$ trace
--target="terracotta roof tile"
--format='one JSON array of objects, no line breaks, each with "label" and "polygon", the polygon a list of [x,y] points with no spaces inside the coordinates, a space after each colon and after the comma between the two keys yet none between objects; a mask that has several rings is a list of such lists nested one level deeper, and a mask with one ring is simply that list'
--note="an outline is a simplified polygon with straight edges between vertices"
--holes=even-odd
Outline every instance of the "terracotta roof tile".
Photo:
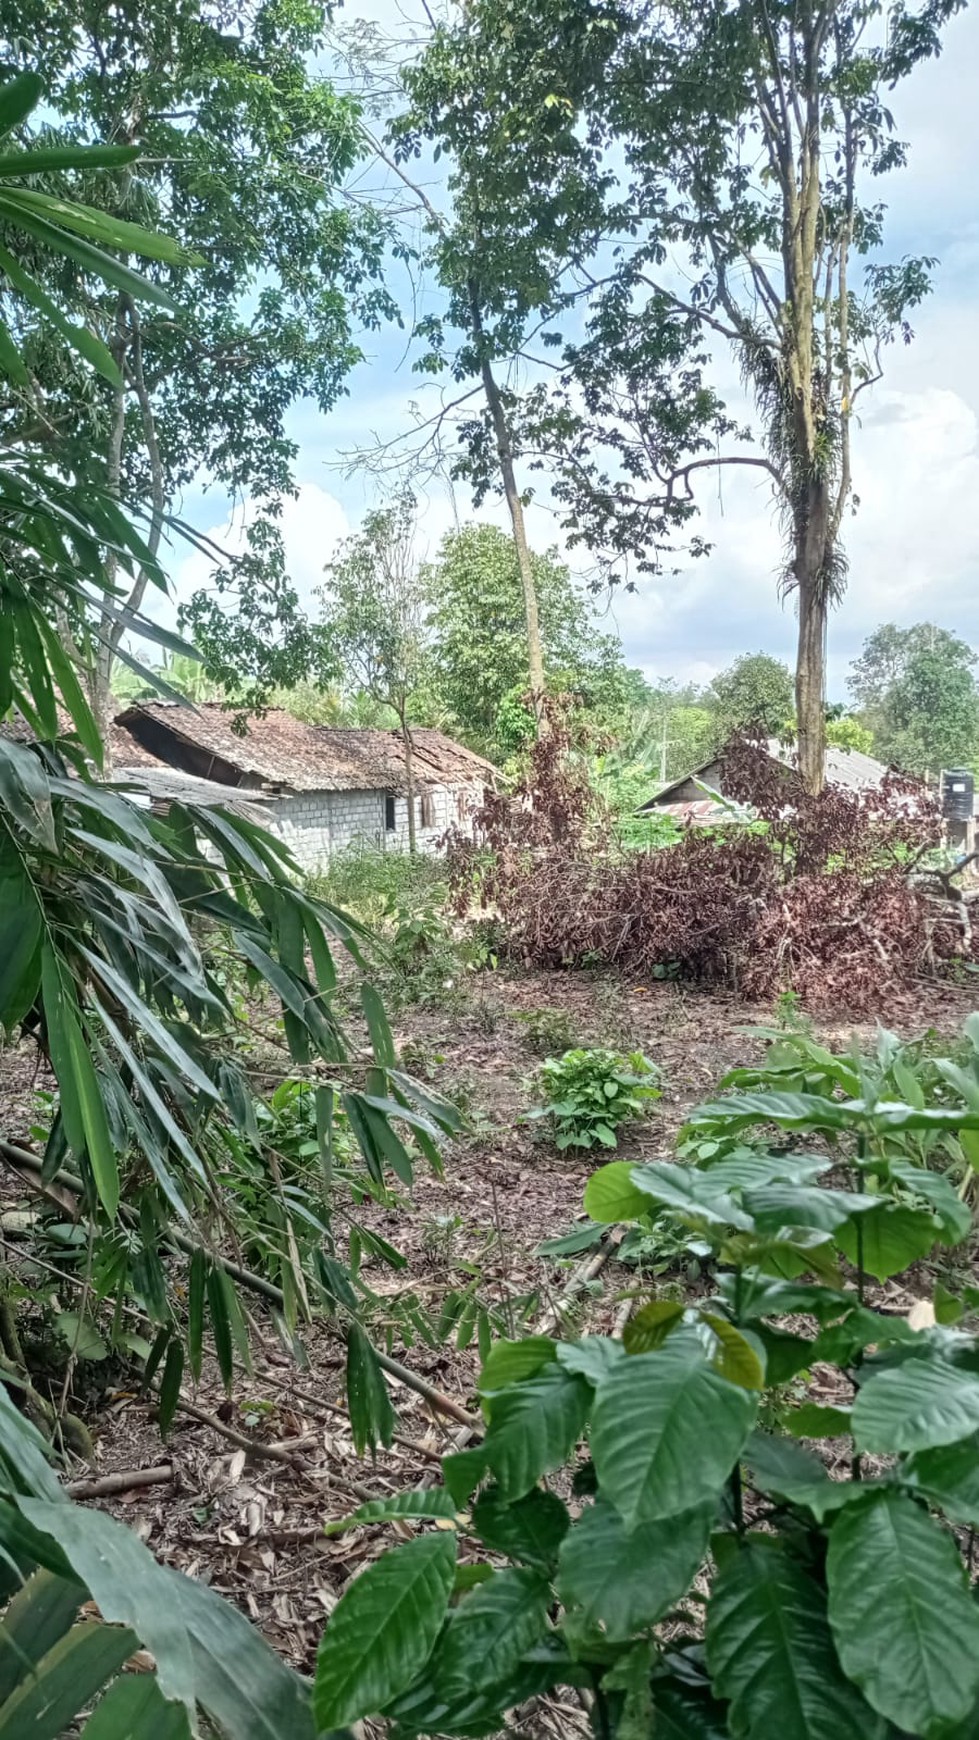
[{"label": "terracotta roof tile", "polygon": [[[403,792],[406,766],[399,732],[315,726],[300,721],[281,709],[270,709],[264,716],[250,719],[241,735],[233,730],[233,714],[216,702],[182,707],[171,701],[140,702],[117,716],[116,725],[125,729],[156,757],[212,779],[231,784],[227,769],[237,774],[236,784],[245,782],[298,791],[379,789]],[[487,784],[497,777],[492,764],[435,730],[418,728],[413,732],[416,777],[418,784]]]}]

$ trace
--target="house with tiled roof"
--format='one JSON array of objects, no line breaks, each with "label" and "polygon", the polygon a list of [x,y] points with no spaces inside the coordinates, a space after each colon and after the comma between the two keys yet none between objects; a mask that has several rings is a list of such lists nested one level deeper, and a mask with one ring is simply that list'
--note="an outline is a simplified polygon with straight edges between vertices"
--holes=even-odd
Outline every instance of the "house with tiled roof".
[{"label": "house with tiled roof", "polygon": [[[408,839],[408,779],[404,746],[399,732],[309,725],[278,708],[240,722],[220,703],[181,704],[148,699],[129,706],[117,716],[114,727],[157,763],[231,791],[263,794],[262,821],[284,840],[299,863],[310,870],[323,866],[333,854],[361,842],[383,849],[404,849]],[[412,730],[417,848],[433,852],[451,826],[469,832],[472,815],[487,787],[494,784],[498,773],[492,764],[437,730],[418,727]]]}]

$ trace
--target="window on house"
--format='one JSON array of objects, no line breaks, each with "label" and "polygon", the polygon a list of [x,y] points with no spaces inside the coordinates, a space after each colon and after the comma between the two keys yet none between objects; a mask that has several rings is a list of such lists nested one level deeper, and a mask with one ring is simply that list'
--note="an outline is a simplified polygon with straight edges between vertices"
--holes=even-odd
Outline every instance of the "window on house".
[{"label": "window on house", "polygon": [[423,829],[430,829],[435,827],[435,808],[433,794],[425,792],[421,795],[418,801],[418,825]]},{"label": "window on house", "polygon": [[394,795],[390,794],[386,794],[385,799],[385,827],[386,831],[394,831],[396,827],[396,800]]},{"label": "window on house", "polygon": [[458,821],[463,824],[466,822],[469,812],[469,808],[467,796],[464,791],[459,791],[456,796],[456,811]]}]

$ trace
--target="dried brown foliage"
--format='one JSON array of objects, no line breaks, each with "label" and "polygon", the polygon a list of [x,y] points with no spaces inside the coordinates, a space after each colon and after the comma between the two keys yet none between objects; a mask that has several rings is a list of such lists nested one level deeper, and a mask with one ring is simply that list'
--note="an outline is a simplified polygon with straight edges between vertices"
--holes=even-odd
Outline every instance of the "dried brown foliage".
[{"label": "dried brown foliage", "polygon": [[758,824],[735,824],[710,832],[690,827],[677,845],[642,854],[617,850],[570,737],[566,719],[555,717],[532,753],[526,774],[510,798],[492,793],[476,818],[476,839],[452,841],[449,858],[460,907],[470,902],[474,885],[482,905],[498,917],[503,944],[513,956],[536,966],[618,963],[637,976],[669,974],[706,983],[724,983],[760,999],[790,987],[811,1006],[869,1010],[887,993],[935,966],[940,956],[973,954],[972,937],[938,910],[918,867],[942,837],[938,807],[920,786],[893,775],[876,791],[859,794],[832,787],[810,798],[794,773],[776,764],[747,738],[732,746],[725,759],[723,788],[730,797],[753,806]]}]

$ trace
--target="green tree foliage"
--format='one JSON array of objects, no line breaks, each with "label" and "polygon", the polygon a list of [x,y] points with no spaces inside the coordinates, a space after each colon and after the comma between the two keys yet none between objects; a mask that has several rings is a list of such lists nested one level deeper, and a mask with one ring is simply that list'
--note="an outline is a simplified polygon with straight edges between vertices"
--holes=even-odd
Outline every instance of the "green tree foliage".
[{"label": "green tree foliage", "polygon": [[409,715],[428,673],[429,657],[425,583],[414,552],[415,502],[405,495],[392,505],[369,512],[359,533],[347,540],[327,570],[329,580],[322,593],[323,609],[320,631],[327,658],[336,662],[354,690],[360,689],[378,705],[391,708],[397,720],[404,744],[410,851],[415,851],[416,813],[413,753]]},{"label": "green tree foliage", "polygon": [[[204,1333],[210,1331],[225,1384],[249,1351],[245,1317],[213,1228],[230,1225],[241,1248],[241,1184],[257,1175],[264,1218],[258,1247],[285,1257],[272,1291],[288,1339],[301,1316],[327,1305],[347,1326],[349,1399],[358,1444],[389,1436],[392,1417],[377,1356],[359,1326],[356,1283],[334,1242],[330,1189],[317,1191],[316,1238],[309,1237],[309,1204],[269,1163],[258,1132],[265,1116],[236,1044],[241,1011],[224,962],[279,1004],[285,1046],[315,1113],[315,1148],[330,1179],[338,1117],[346,1149],[368,1192],[382,1190],[386,1167],[408,1182],[414,1147],[435,1161],[434,1132],[457,1122],[429,1093],[421,1112],[412,1085],[400,1086],[391,1035],[375,992],[365,985],[363,999],[375,1062],[362,1081],[330,1082],[329,1066],[345,1063],[349,1050],[332,1005],[337,943],[362,959],[360,929],[305,893],[287,851],[250,818],[174,802],[158,816],[92,775],[103,749],[82,681],[119,574],[166,589],[158,559],[114,498],[89,475],[60,478],[52,455],[23,447],[0,464],[4,532],[0,547],[0,719],[14,707],[36,741],[0,733],[0,1033],[32,1032],[56,1077],[57,1095],[44,1154],[3,1144],[5,1161],[42,1195],[54,1176],[91,1243],[90,1308],[111,1299],[118,1331],[134,1301],[155,1337],[144,1377],[148,1385],[161,1369],[161,1423],[172,1418],[185,1368],[199,1375]],[[73,259],[78,235],[95,236],[85,266],[111,284],[124,277],[130,297],[152,300],[161,293],[116,258],[118,248],[160,259],[173,244],[63,199],[48,207],[41,192],[22,201],[27,231],[44,211],[43,245]],[[12,1312],[0,1314],[0,1368],[11,1374],[33,1416],[50,1426],[52,1405],[32,1387]],[[18,224],[21,194],[11,183],[50,160],[30,152],[4,155],[0,195],[10,229]],[[0,127],[17,125],[38,97],[38,81],[28,76],[0,90]],[[59,166],[86,168],[85,147],[58,150]],[[9,337],[1,366],[15,380],[23,357]],[[174,641],[137,614],[136,632]],[[27,295],[16,269],[4,288]],[[188,1271],[180,1292],[171,1285],[178,1265]],[[57,305],[48,318],[61,331]]]},{"label": "green tree foliage", "polygon": [[[50,162],[49,187],[120,218],[162,227],[201,259],[191,281],[162,259],[149,276],[168,291],[166,307],[133,298],[130,285],[88,273],[78,251],[57,265],[35,257],[34,235],[18,254],[111,354],[115,375],[95,378],[61,344],[35,303],[19,305],[16,331],[32,381],[31,395],[9,393],[2,411],[7,440],[32,435],[63,470],[96,460],[109,493],[153,502],[150,548],[160,544],[164,514],[202,477],[256,506],[243,555],[231,559],[213,546],[214,585],[196,597],[187,616],[224,686],[241,690],[249,676],[287,682],[311,666],[314,648],[285,569],[278,515],[292,483],[295,444],[286,428],[289,409],[302,397],[328,410],[358,354],[354,326],[375,322],[391,308],[379,282],[382,234],[368,206],[342,204],[338,187],[361,148],[357,105],[312,68],[324,45],[329,9],[317,0],[266,0],[216,9],[157,0],[116,9],[20,0],[0,6],[0,53],[7,67],[30,66],[44,81],[46,118],[31,136],[47,150],[104,138],[140,147],[139,164]],[[106,619],[94,686],[98,712],[106,707],[112,652],[124,629]],[[131,587],[134,608],[148,582],[138,572]]]},{"label": "green tree foliage", "polygon": [[868,755],[873,755],[875,751],[875,743],[873,731],[858,718],[842,709],[830,708],[828,712],[826,728],[827,744],[844,749],[855,750]]},{"label": "green tree foliage", "polygon": [[[512,540],[494,526],[476,522],[446,536],[436,559],[425,567],[423,578],[430,602],[432,642],[432,686],[435,698],[446,708],[459,732],[486,752],[501,758],[514,751],[533,729],[533,718],[521,701],[526,691],[526,632],[522,583]],[[552,692],[574,692],[586,713],[599,726],[617,724],[625,716],[630,688],[617,634],[603,633],[588,599],[554,552],[532,557],[546,679]]]},{"label": "green tree foliage", "polygon": [[[798,597],[799,639],[796,679],[801,770],[814,792],[823,780],[826,618],[846,578],[839,528],[851,493],[850,427],[858,396],[880,373],[884,345],[897,333],[909,338],[908,314],[928,290],[930,260],[882,260],[883,216],[873,178],[905,161],[887,106],[891,88],[940,47],[942,28],[963,0],[924,0],[917,10],[893,4],[885,30],[876,30],[877,0],[835,0],[812,8],[761,0],[652,0],[639,5],[482,0],[436,33],[429,51],[407,79],[413,109],[395,135],[407,153],[425,136],[466,164],[459,185],[484,299],[494,308],[496,350],[533,358],[537,378],[510,412],[516,452],[545,467],[570,534],[620,560],[655,569],[695,509],[695,482],[718,465],[748,465],[768,474],[786,543],[783,585]],[[745,449],[745,434],[712,390],[708,347],[720,337],[732,345],[757,408],[758,450]],[[490,425],[473,418],[465,426],[471,472],[484,487],[493,472],[494,448]]]},{"label": "green tree foliage", "polygon": [[713,710],[718,738],[722,742],[733,733],[754,725],[761,726],[768,735],[777,736],[788,729],[793,709],[793,681],[788,666],[771,656],[760,653],[740,655],[729,668],[719,673],[713,680],[706,698]]},{"label": "green tree foliage", "polygon": [[952,632],[924,622],[905,630],[887,623],[872,633],[851,669],[850,689],[860,706],[865,724],[873,731],[876,753],[885,761],[911,773],[937,775],[943,768],[973,764],[979,754],[979,694],[974,673],[977,657],[971,648]]}]

